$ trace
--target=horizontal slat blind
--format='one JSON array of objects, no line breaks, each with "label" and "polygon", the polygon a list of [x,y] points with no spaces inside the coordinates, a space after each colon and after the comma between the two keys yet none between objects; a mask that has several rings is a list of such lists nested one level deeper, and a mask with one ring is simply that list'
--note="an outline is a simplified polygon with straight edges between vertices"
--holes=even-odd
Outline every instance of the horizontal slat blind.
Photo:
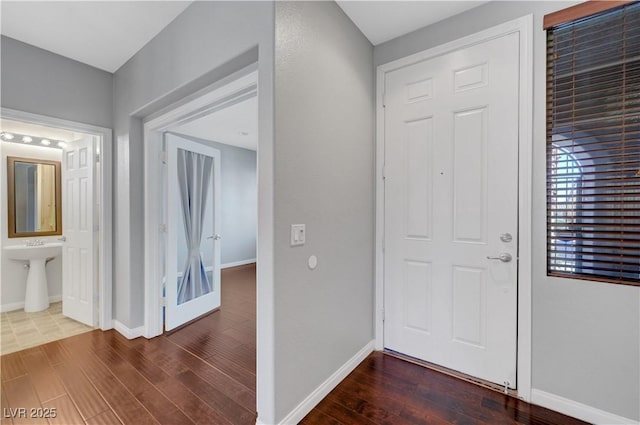
[{"label": "horizontal slat blind", "polygon": [[552,28],[547,31],[547,267],[551,275],[640,285],[640,3],[633,3],[623,7]]},{"label": "horizontal slat blind", "polygon": [[606,11],[633,2],[632,0],[589,0],[582,3],[554,12],[544,16],[543,26],[544,30],[554,27],[573,21]]}]

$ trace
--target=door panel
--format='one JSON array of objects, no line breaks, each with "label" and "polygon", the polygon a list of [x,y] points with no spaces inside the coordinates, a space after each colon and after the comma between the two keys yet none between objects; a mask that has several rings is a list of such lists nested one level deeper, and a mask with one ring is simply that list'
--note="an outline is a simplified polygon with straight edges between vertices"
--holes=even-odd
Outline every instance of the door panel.
[{"label": "door panel", "polygon": [[431,118],[420,120],[408,123],[408,129],[406,165],[407,197],[406,203],[407,223],[407,236],[419,239],[429,239],[432,233],[432,211],[433,199],[432,176],[433,172],[430,160],[433,154],[433,123]]},{"label": "door panel", "polygon": [[485,280],[486,269],[455,266],[453,268],[453,297],[452,302],[453,310],[452,337],[453,341],[475,345],[483,349],[485,345],[485,317],[486,315],[484,298],[486,297]]},{"label": "door panel", "polygon": [[[500,384],[509,381],[511,388],[516,386],[517,306],[517,200],[519,43],[517,34],[511,34],[386,73],[385,84],[385,295],[384,344],[387,348]],[[502,253],[509,253],[514,260],[504,262],[496,258]],[[502,242],[499,236],[504,233],[512,234],[511,242]]]},{"label": "door panel", "polygon": [[454,113],[453,130],[454,135],[453,144],[454,155],[453,160],[453,222],[454,240],[458,242],[465,242],[486,243],[487,235],[487,204],[486,187],[487,183],[486,132],[486,118],[485,107],[474,110]]},{"label": "door panel", "polygon": [[403,317],[407,327],[420,332],[430,333],[431,329],[432,279],[432,265],[428,263],[412,261],[406,261],[405,265],[406,281],[405,279],[404,308],[405,317]]},{"label": "door panel", "polygon": [[94,274],[94,250],[95,236],[94,232],[93,189],[94,170],[93,163],[93,150],[94,141],[92,135],[69,143],[64,148],[62,165],[63,169],[62,175],[63,219],[63,232],[66,240],[63,246],[63,253],[62,257],[63,265],[63,315],[91,326],[97,325],[97,309],[94,300],[94,296],[96,289],[96,282]]},{"label": "door panel", "polygon": [[171,330],[210,311],[220,307],[220,180],[220,151],[211,147],[168,133],[166,139],[168,168],[166,267],[166,309],[165,330]]}]

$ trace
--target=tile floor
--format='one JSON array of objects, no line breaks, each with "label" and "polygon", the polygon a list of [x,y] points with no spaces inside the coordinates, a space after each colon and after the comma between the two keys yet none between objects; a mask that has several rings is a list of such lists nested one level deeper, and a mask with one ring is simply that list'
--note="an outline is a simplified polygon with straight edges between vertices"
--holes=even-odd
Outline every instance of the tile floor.
[{"label": "tile floor", "polygon": [[62,302],[57,302],[50,305],[49,309],[34,313],[27,313],[22,310],[0,313],[0,354],[7,354],[49,342],[75,335],[94,329],[62,315]]}]

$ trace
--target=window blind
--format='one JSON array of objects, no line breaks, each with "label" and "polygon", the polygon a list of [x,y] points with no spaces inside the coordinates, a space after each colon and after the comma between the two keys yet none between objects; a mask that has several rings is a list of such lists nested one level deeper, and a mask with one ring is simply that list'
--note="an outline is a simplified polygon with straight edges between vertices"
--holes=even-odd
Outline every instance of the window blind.
[{"label": "window blind", "polygon": [[547,269],[549,275],[640,285],[640,3],[636,2],[586,18],[550,28],[547,33]]}]

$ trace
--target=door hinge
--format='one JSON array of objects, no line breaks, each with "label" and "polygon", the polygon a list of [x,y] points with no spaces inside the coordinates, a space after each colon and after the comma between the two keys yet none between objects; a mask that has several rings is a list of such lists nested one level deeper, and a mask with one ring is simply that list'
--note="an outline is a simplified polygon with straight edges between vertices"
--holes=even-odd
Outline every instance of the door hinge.
[{"label": "door hinge", "polygon": [[386,165],[383,165],[382,168],[382,179],[385,180],[386,178]]},{"label": "door hinge", "polygon": [[385,251],[385,239],[382,239],[381,246],[383,254]]},{"label": "door hinge", "polygon": [[159,233],[167,233],[167,225],[165,224],[160,224],[159,227]]},{"label": "door hinge", "polygon": [[382,107],[385,108],[386,108],[386,93],[383,92],[382,97]]},{"label": "door hinge", "polygon": [[166,151],[162,152],[161,151],[160,157],[161,155],[161,160],[164,165],[166,165],[168,161],[168,155]]},{"label": "door hinge", "polygon": [[383,309],[382,308],[381,313],[382,322],[385,322],[385,310]]},{"label": "door hinge", "polygon": [[162,297],[160,300],[160,304],[162,307],[166,307],[167,303],[167,301],[166,297]]}]

